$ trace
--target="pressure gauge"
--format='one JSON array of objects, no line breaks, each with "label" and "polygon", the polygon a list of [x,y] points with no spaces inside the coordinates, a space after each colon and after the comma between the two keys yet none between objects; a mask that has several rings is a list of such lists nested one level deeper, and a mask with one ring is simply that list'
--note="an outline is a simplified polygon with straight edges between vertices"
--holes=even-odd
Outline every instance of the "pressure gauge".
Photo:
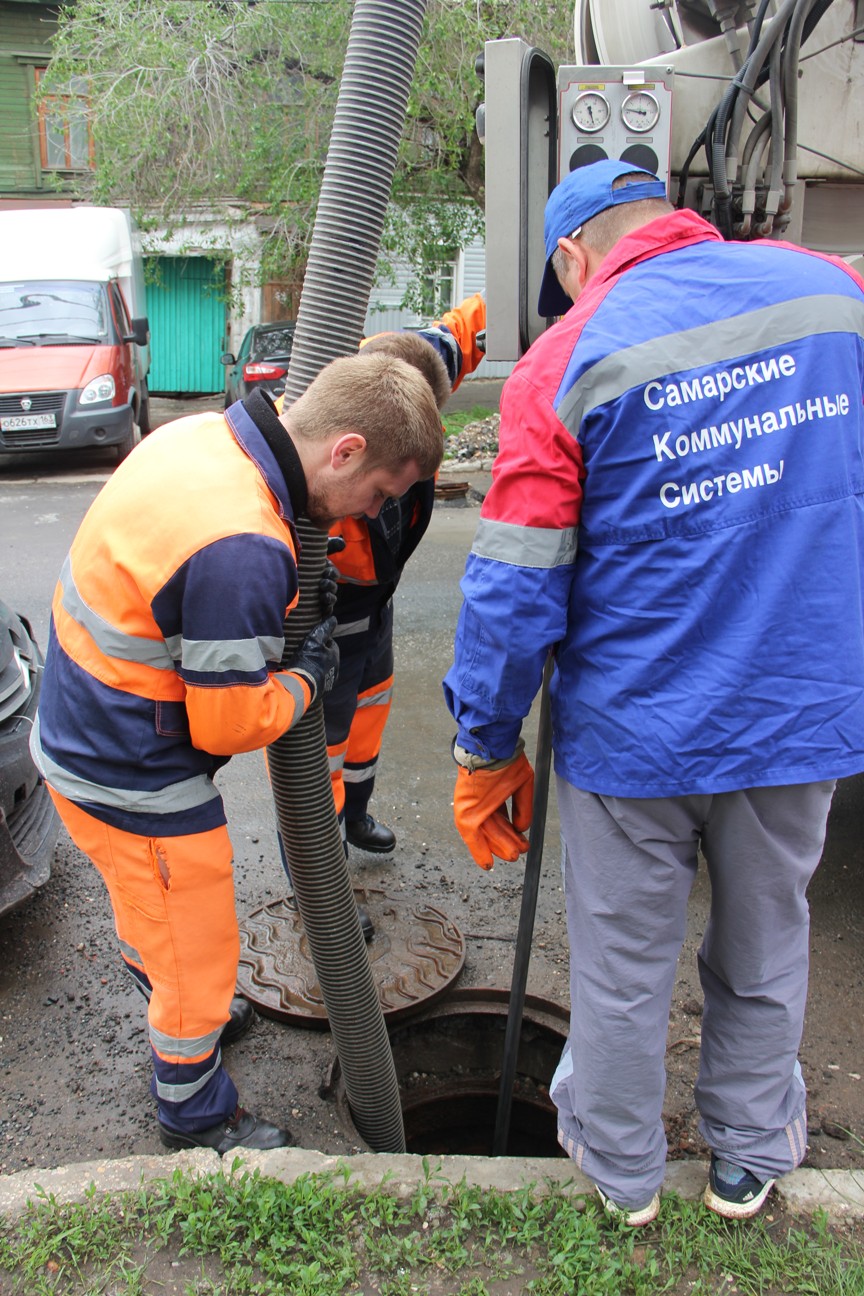
[{"label": "pressure gauge", "polygon": [[609,103],[605,96],[598,91],[590,90],[579,94],[573,104],[572,111],[572,119],[577,128],[584,133],[592,133],[602,130],[608,123],[611,112]]},{"label": "pressure gauge", "polygon": [[646,91],[635,91],[627,96],[624,100],[621,107],[621,114],[625,125],[631,131],[639,133],[646,133],[654,128],[660,116],[660,106],[654,95]]}]

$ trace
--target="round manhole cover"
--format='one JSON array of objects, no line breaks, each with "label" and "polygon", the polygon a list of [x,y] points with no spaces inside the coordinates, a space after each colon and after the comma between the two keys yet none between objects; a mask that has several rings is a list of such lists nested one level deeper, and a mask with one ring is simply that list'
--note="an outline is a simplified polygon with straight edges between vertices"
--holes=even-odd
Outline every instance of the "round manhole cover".
[{"label": "round manhole cover", "polygon": [[[367,950],[384,1017],[391,1020],[416,1013],[446,992],[461,972],[465,958],[465,937],[445,913],[429,904],[407,902],[371,888],[354,888],[355,899],[367,909],[375,925],[375,935]],[[327,1028],[328,1018],[300,914],[281,899],[255,910],[240,923],[240,956],[237,985],[239,991],[264,1015],[299,1025]]]}]

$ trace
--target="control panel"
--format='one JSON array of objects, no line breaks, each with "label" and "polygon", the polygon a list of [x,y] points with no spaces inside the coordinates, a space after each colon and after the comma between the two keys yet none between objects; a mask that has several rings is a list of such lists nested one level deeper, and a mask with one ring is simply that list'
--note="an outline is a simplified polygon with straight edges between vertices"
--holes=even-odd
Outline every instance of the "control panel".
[{"label": "control panel", "polygon": [[673,70],[663,67],[629,68],[628,67],[596,66],[562,66],[558,73],[559,106],[558,125],[558,179],[579,167],[608,158],[622,159],[657,175],[668,183],[670,171]]}]

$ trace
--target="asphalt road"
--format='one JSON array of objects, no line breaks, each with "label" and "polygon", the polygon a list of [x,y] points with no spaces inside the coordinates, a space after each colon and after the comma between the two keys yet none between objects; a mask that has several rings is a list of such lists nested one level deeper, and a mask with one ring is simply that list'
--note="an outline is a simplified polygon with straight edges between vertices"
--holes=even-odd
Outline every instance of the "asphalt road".
[{"label": "asphalt road", "polygon": [[[22,909],[0,921],[0,1068],[4,1097],[0,1112],[0,1172],[162,1150],[155,1133],[143,1004],[119,963],[109,904],[94,869],[62,835],[51,881]],[[353,853],[353,881],[369,891],[373,913],[386,902],[424,899],[448,914],[465,936],[466,954],[460,986],[506,990],[510,984],[519,911],[521,868],[501,865],[484,875],[471,863],[452,825],[451,722],[443,703],[440,681],[449,665],[460,598],[458,584],[477,521],[477,503],[436,506],[428,535],[407,569],[396,596],[396,692],[373,809],[398,832],[397,851],[384,859]],[[811,1166],[864,1167],[864,1087],[861,1045],[864,1032],[864,890],[861,779],[846,781],[838,793],[825,860],[810,891],[813,911],[811,994],[801,1059],[811,1094]],[[107,451],[64,463],[43,455],[38,462],[0,462],[0,597],[28,616],[44,646],[54,582],[81,517],[114,465]],[[291,1126],[303,1147],[338,1153],[355,1150],[359,1141],[320,1089],[334,1058],[329,1034],[262,1018],[226,1059],[247,1106]],[[237,907],[241,920],[285,893],[276,847],[272,801],[260,754],[233,759],[220,775],[234,843]],[[701,1155],[692,1102],[701,999],[694,960],[706,913],[706,886],[702,876],[695,885],[669,1035],[667,1117],[674,1156]],[[553,793],[529,977],[529,993],[567,1008],[567,960]],[[528,719],[528,747],[533,750],[536,728]]]}]

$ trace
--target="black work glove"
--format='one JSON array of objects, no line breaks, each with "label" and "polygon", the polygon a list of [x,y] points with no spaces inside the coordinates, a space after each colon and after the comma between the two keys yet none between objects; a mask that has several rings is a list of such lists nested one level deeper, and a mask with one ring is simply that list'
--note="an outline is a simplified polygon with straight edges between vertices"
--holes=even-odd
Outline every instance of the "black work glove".
[{"label": "black work glove", "polygon": [[331,617],[337,601],[338,589],[337,581],[338,571],[332,563],[326,561],[319,580],[319,601],[323,618]]},{"label": "black work glove", "polygon": [[[322,614],[326,618],[332,614],[335,606],[338,594],[338,588],[337,584],[339,573],[336,567],[330,562],[325,562],[319,582],[319,598]],[[344,551],[346,542],[342,536],[329,536],[327,543],[327,556]]]},{"label": "black work glove", "polygon": [[302,677],[310,687],[311,694],[310,705],[318,698],[331,690],[338,674],[339,664],[339,648],[332,636],[337,623],[335,617],[330,617],[317,625],[301,642],[291,659],[283,668]]}]

